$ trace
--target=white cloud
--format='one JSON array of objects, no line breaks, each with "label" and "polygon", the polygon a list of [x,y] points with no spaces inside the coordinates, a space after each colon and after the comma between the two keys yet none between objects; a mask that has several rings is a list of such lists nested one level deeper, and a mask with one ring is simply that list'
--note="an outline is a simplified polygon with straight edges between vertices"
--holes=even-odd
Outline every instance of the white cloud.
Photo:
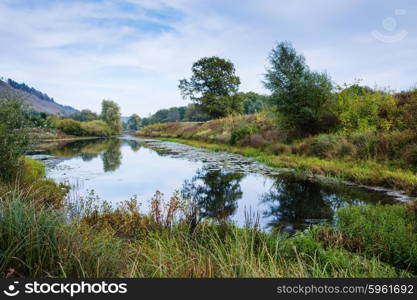
[{"label": "white cloud", "polygon": [[[62,103],[79,108],[91,108],[99,111],[101,99],[111,98],[119,102],[125,115],[136,112],[143,116],[158,109],[175,105],[184,105],[177,88],[178,79],[189,76],[191,64],[202,56],[218,55],[232,60],[242,80],[242,89],[264,92],[261,82],[268,53],[277,40],[291,39],[299,51],[303,52],[313,69],[327,69],[337,82],[351,81],[356,77],[363,77],[367,83],[375,81],[398,88],[407,86],[415,75],[416,63],[410,62],[415,55],[416,43],[409,28],[410,36],[402,42],[394,45],[386,45],[372,39],[369,28],[352,28],[334,21],[349,13],[354,14],[361,1],[331,1],[320,0],[313,5],[308,1],[277,2],[269,0],[236,2],[183,0],[172,1],[162,0],[125,0],[125,4],[132,5],[128,8],[120,5],[121,1],[79,2],[54,2],[29,9],[23,5],[15,6],[13,1],[0,2],[0,45],[8,45],[0,50],[0,74],[29,84],[48,93]],[[378,21],[386,15],[375,15]],[[329,28],[329,24],[335,24],[334,28]],[[305,28],[315,30],[309,33]],[[322,39],[314,39],[322,34]]]}]

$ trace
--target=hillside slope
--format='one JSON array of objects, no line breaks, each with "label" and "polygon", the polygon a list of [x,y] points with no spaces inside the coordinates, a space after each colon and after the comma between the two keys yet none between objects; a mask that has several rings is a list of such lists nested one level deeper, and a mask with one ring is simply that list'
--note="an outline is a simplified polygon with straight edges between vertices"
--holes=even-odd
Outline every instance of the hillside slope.
[{"label": "hillside slope", "polygon": [[63,116],[67,116],[74,113],[76,113],[79,111],[72,107],[59,104],[55,102],[43,100],[36,96],[31,94],[14,88],[5,82],[0,79],[0,97],[12,97],[20,99],[25,103],[29,105],[36,111],[49,113],[50,114],[54,114]]}]

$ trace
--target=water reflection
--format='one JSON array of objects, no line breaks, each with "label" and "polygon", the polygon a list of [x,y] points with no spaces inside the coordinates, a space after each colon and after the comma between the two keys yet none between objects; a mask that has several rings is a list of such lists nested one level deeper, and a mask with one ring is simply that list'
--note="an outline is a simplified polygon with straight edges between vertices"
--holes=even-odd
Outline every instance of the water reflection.
[{"label": "water reflection", "polygon": [[225,170],[216,169],[212,169],[208,167],[203,168],[198,170],[195,176],[190,180],[186,180],[183,185],[181,192],[183,197],[190,200],[192,204],[198,212],[200,218],[210,217],[219,221],[225,221],[234,214],[238,206],[237,202],[242,196],[242,190],[240,182],[244,176],[243,174],[229,172]]},{"label": "water reflection", "polygon": [[102,153],[101,156],[103,163],[103,168],[105,172],[109,172],[117,170],[120,166],[122,161],[122,154],[120,150],[121,144],[122,146],[122,141],[118,139],[110,139],[108,145],[107,150]]},{"label": "water reflection", "polygon": [[[192,148],[183,149],[178,147],[167,148],[166,143],[163,149],[158,148],[158,142],[153,142],[151,146],[132,139],[103,139],[76,141],[51,145],[47,154],[53,155],[48,170],[48,177],[61,181],[68,181],[81,186],[80,194],[94,189],[101,198],[116,203],[130,198],[135,194],[145,204],[157,190],[161,191],[166,197],[170,197],[175,191],[180,190],[181,194],[190,201],[195,223],[199,222],[204,218],[211,218],[218,222],[233,220],[239,225],[245,225],[245,209],[261,214],[260,225],[265,229],[276,228],[281,231],[291,232],[304,229],[310,224],[334,220],[335,211],[342,206],[372,204],[377,202],[394,203],[395,199],[384,193],[345,185],[328,185],[287,175],[267,176],[263,173],[253,171],[261,169],[245,165],[253,162],[243,162],[240,156],[198,151]],[[181,151],[187,151],[188,155],[176,155]]]},{"label": "water reflection", "polygon": [[123,144],[128,144],[133,152],[137,152],[141,149],[141,144],[134,140],[106,139],[97,139],[93,140],[83,140],[71,142],[52,149],[48,152],[55,157],[68,158],[80,157],[84,162],[88,162],[100,156],[103,163],[103,172],[111,172],[116,170],[122,165],[122,157],[121,148]]},{"label": "water reflection", "polygon": [[299,229],[304,229],[308,224],[321,222],[333,219],[334,208],[340,206],[340,199],[332,192],[324,190],[322,186],[315,182],[311,182],[294,178],[290,181],[282,178],[276,178],[274,183],[269,192],[262,195],[261,201],[266,207],[263,212],[263,216],[269,220],[267,226],[271,228],[276,228],[282,231],[291,231]]}]

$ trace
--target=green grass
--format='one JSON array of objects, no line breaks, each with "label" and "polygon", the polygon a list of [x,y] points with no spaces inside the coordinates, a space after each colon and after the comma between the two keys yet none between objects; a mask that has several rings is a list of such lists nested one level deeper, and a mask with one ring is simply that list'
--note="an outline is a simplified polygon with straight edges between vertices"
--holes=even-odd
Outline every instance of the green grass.
[{"label": "green grass", "polygon": [[[326,232],[324,227],[314,227],[306,232],[290,236],[262,232],[255,228],[239,228],[229,223],[216,224],[209,221],[202,222],[194,230],[190,230],[185,218],[181,218],[174,222],[167,222],[167,215],[157,219],[153,214],[145,215],[138,213],[136,202],[127,202],[124,209],[91,211],[88,216],[68,218],[67,210],[40,205],[26,193],[18,190],[2,195],[0,201],[0,276],[25,277],[206,277],[214,278],[240,277],[412,277],[414,270],[386,259],[370,250],[349,251],[348,247],[342,247],[321,232]],[[378,218],[371,219],[372,224],[360,224],[375,227],[384,226],[385,213]],[[398,230],[391,233],[386,230],[385,237],[398,241],[393,235],[401,234],[405,240],[410,235],[403,235],[409,231]],[[409,214],[398,213],[397,217],[401,220],[411,218]],[[356,218],[356,209],[349,208],[344,211],[346,215],[352,209],[352,218]],[[378,240],[370,238],[365,244],[378,243]],[[401,258],[406,259],[416,259],[407,256],[407,252],[403,252]],[[345,224],[354,233],[357,227]],[[402,210],[394,206],[395,212]],[[342,232],[347,229],[342,225]],[[376,215],[382,213],[377,209]],[[163,208],[166,203],[160,202]]]},{"label": "green grass", "polygon": [[208,149],[215,151],[225,151],[235,153],[254,158],[258,161],[273,167],[282,168],[289,168],[309,174],[329,176],[342,180],[350,181],[359,184],[374,186],[380,186],[394,189],[403,190],[412,195],[417,195],[417,177],[414,172],[393,168],[385,165],[370,161],[353,161],[337,159],[328,160],[315,157],[307,157],[290,154],[286,154],[274,155],[253,147],[231,146],[231,145],[173,138],[159,138],[162,140],[171,141]]},{"label": "green grass", "polygon": [[404,205],[398,205],[395,206],[355,207],[339,209],[338,214],[338,229],[344,236],[344,247],[352,251],[359,253],[368,257],[378,257],[380,260],[402,269],[408,270],[417,275],[417,221],[416,214]]}]

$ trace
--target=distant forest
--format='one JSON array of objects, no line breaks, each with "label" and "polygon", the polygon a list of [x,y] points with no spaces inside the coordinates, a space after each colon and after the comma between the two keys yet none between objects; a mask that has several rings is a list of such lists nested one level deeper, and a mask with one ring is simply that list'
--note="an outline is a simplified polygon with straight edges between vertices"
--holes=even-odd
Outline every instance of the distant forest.
[{"label": "distant forest", "polygon": [[28,93],[38,97],[39,98],[43,100],[51,102],[55,102],[53,98],[48,96],[46,93],[42,93],[42,92],[32,87],[30,87],[24,83],[19,83],[11,79],[8,79],[7,83],[14,88]]}]

